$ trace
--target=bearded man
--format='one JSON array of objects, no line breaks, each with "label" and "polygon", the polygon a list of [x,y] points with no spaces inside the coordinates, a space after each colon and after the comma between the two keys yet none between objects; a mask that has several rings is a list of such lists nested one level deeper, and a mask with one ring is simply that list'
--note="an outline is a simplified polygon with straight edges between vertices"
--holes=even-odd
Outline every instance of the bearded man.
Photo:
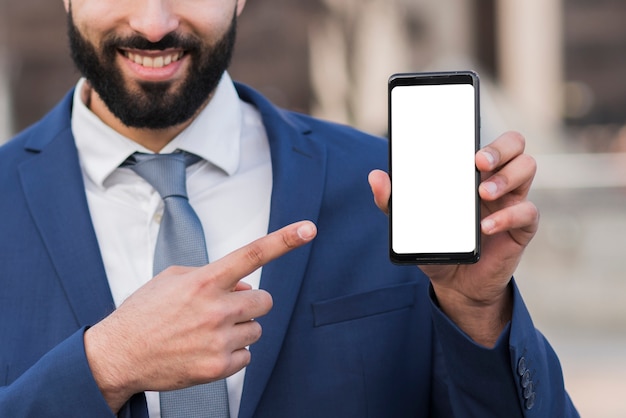
[{"label": "bearded man", "polygon": [[476,154],[476,166],[481,172],[483,254],[479,263],[461,266],[394,266],[387,258],[387,206],[390,193],[385,140],[351,129],[276,108],[252,88],[233,82],[227,72],[244,0],[65,0],[72,57],[84,77],[48,115],[0,148],[0,368],[0,417],[359,417],[577,417],[565,389],[558,359],[543,336],[535,329],[512,277],[523,251],[538,227],[537,208],[526,199],[535,171],[535,161],[524,153],[524,138],[514,132],[504,134]]}]

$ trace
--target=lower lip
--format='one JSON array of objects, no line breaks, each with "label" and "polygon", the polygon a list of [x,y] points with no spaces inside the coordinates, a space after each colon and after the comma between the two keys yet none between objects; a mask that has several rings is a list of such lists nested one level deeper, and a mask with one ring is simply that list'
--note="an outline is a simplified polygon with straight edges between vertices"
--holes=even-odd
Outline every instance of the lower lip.
[{"label": "lower lip", "polygon": [[135,77],[144,81],[160,82],[171,81],[181,70],[181,68],[187,59],[187,55],[183,55],[180,59],[162,67],[157,68],[155,67],[146,67],[138,64],[128,58],[124,55],[120,54],[127,68],[132,72]]}]

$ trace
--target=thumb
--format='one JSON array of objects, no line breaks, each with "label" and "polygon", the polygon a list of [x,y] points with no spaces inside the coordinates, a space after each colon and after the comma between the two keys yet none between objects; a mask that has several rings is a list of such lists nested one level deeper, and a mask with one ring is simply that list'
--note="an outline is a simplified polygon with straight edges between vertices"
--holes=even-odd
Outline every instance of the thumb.
[{"label": "thumb", "polygon": [[375,203],[380,210],[386,214],[388,214],[389,209],[388,204],[391,192],[391,184],[390,179],[387,173],[378,169],[370,172],[368,178],[369,183],[372,191]]}]

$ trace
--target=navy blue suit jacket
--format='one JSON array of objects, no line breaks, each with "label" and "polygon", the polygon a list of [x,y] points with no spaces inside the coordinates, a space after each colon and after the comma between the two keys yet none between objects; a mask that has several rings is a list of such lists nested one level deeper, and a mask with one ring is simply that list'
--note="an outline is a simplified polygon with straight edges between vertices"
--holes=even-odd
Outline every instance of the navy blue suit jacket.
[{"label": "navy blue suit jacket", "polygon": [[[428,280],[417,268],[394,266],[388,261],[386,217],[374,206],[366,178],[372,168],[386,169],[387,150],[385,141],[348,128],[276,108],[252,89],[238,84],[239,97],[259,108],[269,137],[273,169],[270,231],[302,218],[316,222],[319,232],[314,242],[271,263],[262,270],[261,286],[273,295],[274,309],[259,321],[263,327],[263,338],[251,347],[252,362],[247,369],[239,417],[327,417],[556,417],[577,416],[563,386],[559,362],[549,346],[533,325],[513,282],[515,297],[514,316],[495,349],[488,350],[474,344],[440,312],[430,293]],[[112,415],[93,379],[84,353],[83,330],[115,310],[87,205],[78,159],[70,126],[71,92],[46,117],[0,148],[0,417],[108,417]],[[140,394],[138,402],[126,406],[119,416],[142,418],[148,416]]]}]

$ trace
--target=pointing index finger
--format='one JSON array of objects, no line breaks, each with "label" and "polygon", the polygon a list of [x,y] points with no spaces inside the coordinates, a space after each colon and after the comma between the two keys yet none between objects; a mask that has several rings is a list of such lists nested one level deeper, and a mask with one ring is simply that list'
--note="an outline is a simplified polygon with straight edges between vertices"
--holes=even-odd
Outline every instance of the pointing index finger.
[{"label": "pointing index finger", "polygon": [[295,249],[308,243],[316,236],[317,230],[315,224],[309,221],[301,221],[286,226],[254,241],[234,251],[220,259],[203,267],[202,271],[210,269],[224,289],[233,289],[239,280],[271,261]]}]

